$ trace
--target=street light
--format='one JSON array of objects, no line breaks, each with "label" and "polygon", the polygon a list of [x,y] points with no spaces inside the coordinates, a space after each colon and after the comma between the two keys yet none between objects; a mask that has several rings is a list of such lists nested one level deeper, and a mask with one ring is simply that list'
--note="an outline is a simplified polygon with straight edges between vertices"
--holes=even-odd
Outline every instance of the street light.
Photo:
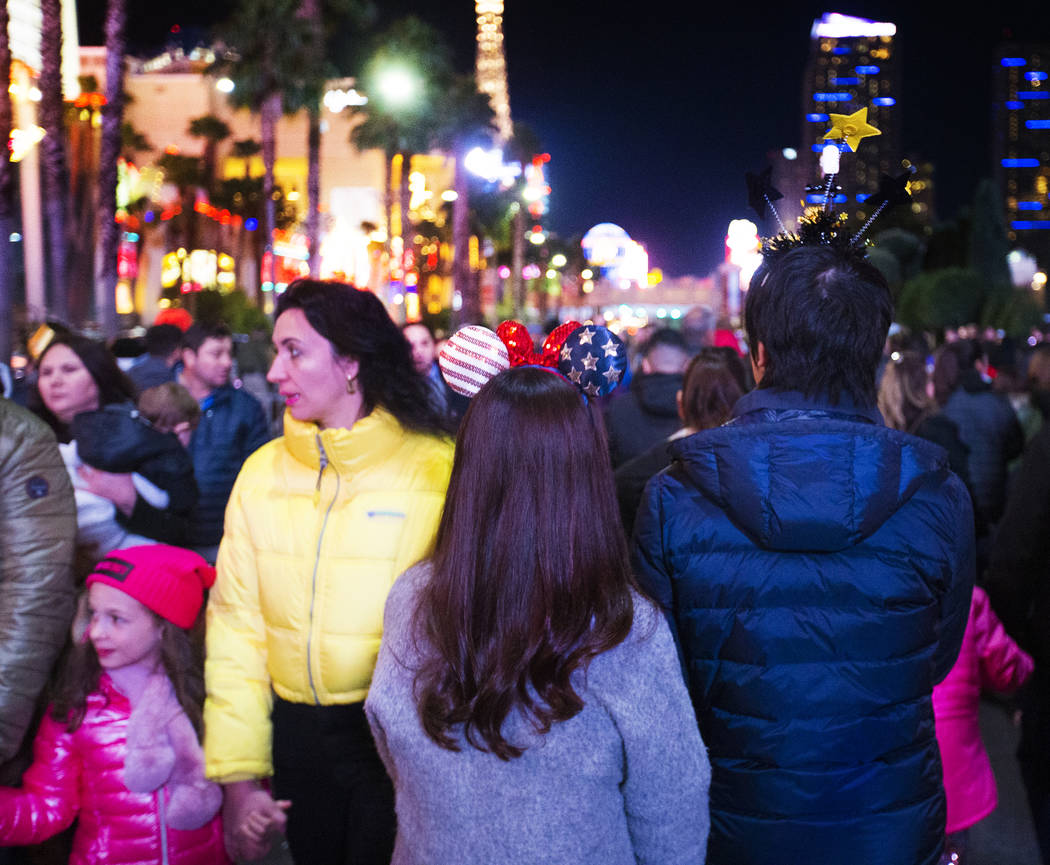
[{"label": "street light", "polygon": [[409,108],[415,105],[422,90],[422,84],[419,77],[405,65],[387,65],[379,70],[376,79],[378,93],[391,109],[398,110]]}]

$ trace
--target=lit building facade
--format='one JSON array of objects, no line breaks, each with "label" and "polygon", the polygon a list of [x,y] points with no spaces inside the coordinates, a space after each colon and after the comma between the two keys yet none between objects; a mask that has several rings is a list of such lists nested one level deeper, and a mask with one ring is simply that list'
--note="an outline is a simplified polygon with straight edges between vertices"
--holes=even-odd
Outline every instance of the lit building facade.
[{"label": "lit building facade", "polygon": [[857,153],[844,155],[836,183],[842,190],[835,200],[842,211],[859,218],[853,207],[877,191],[881,174],[897,174],[900,166],[900,64],[895,40],[896,26],[889,22],[879,22],[833,13],[827,13],[812,23],[810,53],[803,84],[802,127],[800,160],[813,150],[811,183],[820,180],[820,170],[816,157],[825,144],[824,136],[829,128],[829,114],[851,114],[863,108],[868,108],[868,122],[880,130],[881,135],[865,138]]},{"label": "lit building facade", "polygon": [[1048,201],[1048,184],[1050,180],[1050,45],[1038,46],[1003,45],[999,50],[995,69],[994,150],[997,179],[1004,196],[1006,227],[1012,242],[1035,256],[1042,268],[1050,267],[1050,205]]},{"label": "lit building facade", "polygon": [[[403,280],[404,290],[392,288],[391,259],[382,249],[389,233],[383,205],[384,155],[380,150],[358,151],[348,140],[357,119],[346,107],[363,102],[348,80],[328,82],[321,125],[321,277],[350,281],[370,288],[389,304],[395,318],[416,317],[420,301],[438,307],[452,303],[445,248],[434,238],[416,235],[407,257],[414,271]],[[200,155],[204,143],[189,134],[190,120],[205,115],[215,115],[228,125],[232,134],[217,145],[218,174],[224,178],[260,177],[264,171],[261,156],[239,159],[233,152],[235,141],[260,137],[258,116],[245,110],[233,110],[223,91],[224,83],[203,73],[213,58],[207,49],[197,48],[189,56],[176,51],[145,61],[131,61],[125,77],[125,88],[131,97],[124,118],[147,137],[155,150],[142,158],[148,164],[165,153]],[[248,250],[248,233],[262,228],[219,210],[203,199],[193,206],[203,219],[220,223],[212,233],[220,238],[194,271],[193,250],[177,250],[163,230],[145,231],[133,287],[129,286],[128,304],[150,321],[162,290],[182,281],[224,288],[226,284],[243,286],[252,294],[261,282],[256,255],[222,255],[222,248]],[[308,119],[304,111],[280,117],[276,130],[275,183],[284,190],[284,200],[304,219],[306,206]],[[443,153],[413,154],[409,166],[410,214],[413,223],[443,225],[443,205],[453,185],[453,160]],[[146,164],[131,179],[152,203],[144,218],[152,228],[161,228],[169,213],[178,213],[178,192],[157,169]],[[294,227],[275,236],[277,290],[289,280],[308,273],[305,237]],[[105,51],[100,48],[80,48],[81,71],[104,83]],[[389,175],[396,203],[403,164],[398,156]],[[196,272],[214,273],[215,280],[198,280]],[[272,297],[264,295],[265,307],[272,305]]]}]

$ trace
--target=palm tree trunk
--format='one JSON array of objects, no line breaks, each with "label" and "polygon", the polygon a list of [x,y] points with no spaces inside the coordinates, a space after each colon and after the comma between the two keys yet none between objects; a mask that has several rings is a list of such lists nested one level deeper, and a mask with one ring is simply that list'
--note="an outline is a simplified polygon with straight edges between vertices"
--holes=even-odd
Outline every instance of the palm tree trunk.
[{"label": "palm tree trunk", "polygon": [[273,286],[275,282],[275,263],[273,253],[273,241],[276,221],[274,195],[275,185],[274,173],[276,154],[276,127],[281,111],[281,94],[275,91],[265,98],[262,104],[260,113],[262,154],[264,165],[263,192],[264,196],[264,250],[270,253],[268,267],[262,275],[262,281],[268,282]]},{"label": "palm tree trunk", "polygon": [[524,231],[524,216],[519,201],[519,208],[515,213],[512,219],[512,248],[511,285],[512,299],[515,317],[520,319],[524,314],[526,302],[526,283],[523,277],[525,242]]},{"label": "palm tree trunk", "polygon": [[[312,100],[308,108],[308,161],[306,230],[309,267],[311,277],[316,278],[320,276],[320,151],[321,137],[319,97],[323,82],[317,79],[318,90],[317,99]],[[308,65],[311,75],[320,79],[323,73],[324,57],[323,23],[320,0],[303,0],[299,11],[309,24],[310,37]]]},{"label": "palm tree trunk", "polygon": [[[0,297],[0,362],[9,364],[13,346],[13,322],[14,266],[11,245],[7,240],[15,226],[15,205],[13,195],[13,164],[4,156],[0,161],[0,240]],[[11,54],[8,33],[9,14],[6,2],[0,10],[0,81],[10,82]],[[10,140],[13,116],[12,104],[8,87],[2,87],[0,91],[0,134],[5,141]]]},{"label": "palm tree trunk", "polygon": [[306,218],[306,231],[308,248],[310,274],[312,278],[318,278],[320,274],[320,152],[321,136],[319,107],[311,105],[308,111],[308,171],[307,186],[308,208]]},{"label": "palm tree trunk", "polygon": [[399,194],[399,200],[402,246],[402,269],[404,269],[404,263],[407,259],[407,252],[410,247],[412,236],[412,232],[409,215],[410,211],[411,195],[409,185],[409,179],[412,153],[402,151],[402,155]]},{"label": "palm tree trunk", "polygon": [[117,318],[115,306],[115,291],[117,280],[117,258],[119,239],[119,227],[115,220],[116,210],[117,167],[121,147],[121,131],[124,103],[123,80],[125,53],[126,8],[125,0],[108,0],[105,24],[106,64],[106,102],[102,114],[102,135],[100,153],[98,222],[101,232],[96,269],[96,315],[103,332],[107,337],[115,335],[117,330]]},{"label": "palm tree trunk", "polygon": [[67,162],[65,146],[66,136],[62,120],[63,102],[61,67],[62,30],[61,19],[61,0],[41,0],[42,27],[41,34],[42,68],[39,82],[41,97],[38,113],[45,136],[42,143],[45,213],[50,271],[50,306],[52,314],[61,320],[69,321],[66,226],[69,209],[69,188]]},{"label": "palm tree trunk", "polygon": [[383,201],[387,250],[389,251],[393,233],[393,215],[394,199],[392,185],[392,162],[396,154],[392,152],[385,152],[384,160],[384,186]]},{"label": "palm tree trunk", "polygon": [[457,317],[457,326],[480,323],[482,319],[479,286],[470,266],[469,253],[470,232],[469,215],[469,189],[467,179],[467,170],[463,164],[461,156],[457,156],[454,177],[454,187],[456,197],[453,203],[452,223],[453,245],[453,290],[459,293],[462,304]]}]

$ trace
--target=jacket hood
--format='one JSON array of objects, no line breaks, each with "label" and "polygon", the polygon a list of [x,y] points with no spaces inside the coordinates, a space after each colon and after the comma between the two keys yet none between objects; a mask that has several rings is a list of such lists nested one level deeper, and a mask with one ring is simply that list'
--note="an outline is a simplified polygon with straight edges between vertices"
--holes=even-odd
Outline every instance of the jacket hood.
[{"label": "jacket hood", "polygon": [[932,476],[947,472],[947,456],[941,447],[876,423],[878,413],[797,400],[795,408],[786,408],[783,396],[756,391],[742,399],[728,425],[673,442],[669,451],[689,480],[726,513],[733,523],[761,548],[780,551],[835,551],[849,548],[875,532]]},{"label": "jacket hood", "polygon": [[678,418],[676,394],[682,388],[683,378],[682,374],[660,373],[651,373],[638,376],[631,385],[630,392],[635,394],[639,404],[647,413],[658,416]]},{"label": "jacket hood", "polygon": [[130,403],[117,403],[104,406],[98,410],[79,413],[72,419],[71,430],[81,459],[92,467],[109,472],[124,473],[137,471],[143,462],[173,453],[179,454],[184,450],[173,433],[161,433]]}]

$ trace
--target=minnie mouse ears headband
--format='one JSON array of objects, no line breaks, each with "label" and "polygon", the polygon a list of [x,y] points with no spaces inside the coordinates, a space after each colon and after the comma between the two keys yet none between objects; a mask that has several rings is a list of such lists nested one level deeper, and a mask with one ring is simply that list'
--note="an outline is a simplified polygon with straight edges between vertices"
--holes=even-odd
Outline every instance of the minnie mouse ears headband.
[{"label": "minnie mouse ears headband", "polygon": [[439,353],[438,362],[445,381],[456,392],[469,397],[473,397],[487,381],[504,370],[517,366],[539,366],[558,372],[578,387],[585,396],[596,397],[608,394],[620,383],[627,366],[627,351],[619,337],[603,326],[585,325],[572,321],[561,325],[549,335],[538,353],[534,350],[532,338],[525,326],[517,321],[504,321],[495,332],[481,326],[473,325],[462,328],[451,337]]}]

